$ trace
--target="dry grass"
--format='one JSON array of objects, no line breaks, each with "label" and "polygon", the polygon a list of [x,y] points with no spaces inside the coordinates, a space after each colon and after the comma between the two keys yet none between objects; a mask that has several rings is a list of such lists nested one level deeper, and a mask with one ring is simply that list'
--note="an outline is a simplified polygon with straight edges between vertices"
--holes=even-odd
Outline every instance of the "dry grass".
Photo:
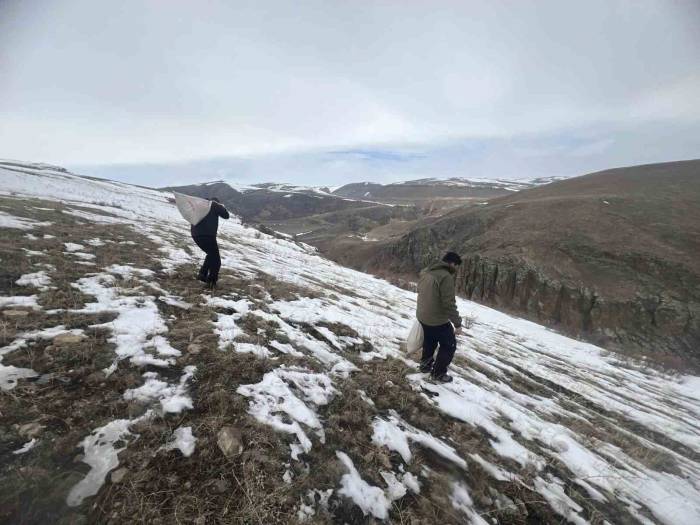
[{"label": "dry grass", "polygon": [[[212,323],[218,315],[232,312],[203,305],[201,284],[194,280],[195,264],[167,275],[156,265],[157,246],[127,227],[78,224],[72,216],[46,210],[33,218],[54,221],[51,231],[55,239],[28,241],[23,232],[13,231],[0,244],[3,294],[28,293],[12,284],[22,274],[34,270],[19,248],[44,249],[46,262],[54,265],[54,288],[39,294],[43,307],[63,310],[51,316],[42,311],[11,321],[2,318],[0,341],[5,345],[21,331],[58,325],[84,329],[88,337],[77,345],[59,348],[44,340],[5,356],[4,362],[53,374],[44,381],[24,381],[0,398],[0,523],[193,523],[252,524],[295,523],[298,504],[310,501],[309,491],[337,489],[345,469],[334,454],[339,450],[347,453],[366,482],[385,488],[380,472],[405,470],[417,475],[430,468],[429,478],[421,476],[421,494],[410,493],[393,503],[392,521],[404,524],[463,523],[466,519],[449,502],[454,480],[467,484],[479,514],[502,524],[560,523],[562,519],[532,488],[536,476],[554,475],[564,480],[573,478],[564,466],[552,460],[540,473],[496,456],[487,432],[443,415],[424,397],[430,393],[412,390],[405,376],[416,371],[396,359],[361,361],[359,352],[373,349],[368,341],[346,348],[342,353],[360,369],[347,379],[333,382],[339,393],[318,411],[326,435],[323,445],[311,432],[313,448],[298,461],[291,461],[289,445],[297,439],[259,423],[248,413],[248,399],[235,393],[239,385],[259,382],[266,373],[282,365],[302,366],[311,371],[324,370],[316,360],[275,354],[274,360],[219,349]],[[88,272],[124,262],[156,271],[156,283],[194,306],[187,310],[157,302],[168,327],[168,342],[183,353],[172,368],[158,372],[174,381],[188,364],[198,368],[190,389],[195,408],[136,424],[126,449],[119,455],[120,467],[128,470],[120,483],[108,480],[96,496],[74,510],[65,506],[66,493],[88,470],[81,460],[79,442],[94,429],[114,419],[137,417],[147,406],[122,399],[124,390],[141,385],[143,370],[122,362],[108,380],[99,372],[115,358],[109,331],[89,326],[110,321],[114,314],[87,315],[68,311],[92,301],[70,285]],[[473,461],[463,470],[430,450],[412,442],[413,460],[406,466],[399,454],[371,443],[374,417],[396,410],[405,421],[446,441],[463,458],[475,453],[519,477],[500,482]],[[223,270],[219,288],[239,298],[247,298],[263,311],[271,301],[321,296],[320,292],[292,285],[261,271],[253,280]],[[665,472],[678,472],[670,455],[656,454],[598,421],[586,425],[574,420],[565,422],[582,435],[614,443],[644,464]],[[351,500],[334,495],[327,510],[317,507],[312,523],[372,523]],[[289,343],[276,324],[249,313],[238,322],[244,333],[238,340],[265,345],[274,340]],[[549,397],[560,395],[593,410],[572,393],[521,372],[509,378],[514,390]],[[594,523],[602,523],[602,514],[623,524],[632,520],[625,510],[603,509],[570,483],[565,492],[584,508],[583,517]],[[80,266],[63,254],[63,242],[75,242],[94,237],[114,241],[94,249],[96,267]],[[40,444],[30,455],[9,455],[26,441],[18,436],[16,425],[34,421],[45,425]],[[190,426],[197,439],[195,454],[185,459],[178,450],[161,450],[179,426]],[[227,424],[241,431],[244,453],[227,459],[217,446],[218,432]],[[359,337],[353,329],[340,323],[293,324],[313,338],[327,340],[318,329],[321,325],[339,336]],[[116,283],[122,294],[151,293],[141,282],[123,280]],[[294,482],[285,484],[282,477],[289,468]],[[18,207],[14,199],[0,199],[0,204]],[[373,407],[362,398],[360,389],[376,402]],[[197,354],[187,351],[191,343],[199,345]],[[122,241],[136,241],[138,249]],[[37,206],[58,207],[48,202]]]}]

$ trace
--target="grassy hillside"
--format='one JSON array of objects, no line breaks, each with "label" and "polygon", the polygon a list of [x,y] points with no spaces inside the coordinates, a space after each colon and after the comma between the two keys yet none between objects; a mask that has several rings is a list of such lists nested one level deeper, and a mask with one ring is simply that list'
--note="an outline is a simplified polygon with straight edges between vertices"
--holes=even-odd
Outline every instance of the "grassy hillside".
[{"label": "grassy hillside", "polygon": [[489,201],[487,205],[460,209],[425,224],[392,243],[375,247],[373,256],[365,259],[364,268],[387,269],[411,275],[447,248],[458,250],[466,259],[459,275],[459,289],[466,297],[510,311],[516,311],[538,321],[552,324],[572,334],[631,351],[642,350],[666,359],[678,356],[699,362],[700,339],[700,161],[686,161],[608,170],[539,187]]},{"label": "grassy hillside", "polygon": [[86,179],[45,166],[27,165],[11,171],[0,166],[0,320],[0,523],[122,523],[475,523],[479,524],[640,523],[696,523],[700,518],[700,408],[699,377],[666,373],[467,300],[458,300],[460,311],[471,318],[470,328],[459,337],[451,384],[436,384],[419,371],[414,357],[405,353],[402,343],[413,321],[416,295],[374,277],[339,266],[307,246],[263,234],[233,219],[221,222],[220,239],[223,267],[218,292],[208,295],[194,276],[202,255],[192,244],[188,227],[164,193],[111,182]]}]

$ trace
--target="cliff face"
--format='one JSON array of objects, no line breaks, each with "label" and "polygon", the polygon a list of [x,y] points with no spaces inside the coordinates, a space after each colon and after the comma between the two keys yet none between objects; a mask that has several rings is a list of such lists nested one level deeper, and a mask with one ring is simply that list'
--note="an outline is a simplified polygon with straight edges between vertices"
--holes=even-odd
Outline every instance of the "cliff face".
[{"label": "cliff face", "polygon": [[609,347],[683,355],[700,360],[700,304],[697,297],[691,297],[692,289],[685,295],[675,290],[646,290],[642,287],[629,299],[619,299],[594,285],[587,286],[550,278],[537,266],[522,262],[518,263],[492,260],[475,255],[466,257],[456,277],[458,292],[467,298],[508,311],[516,312],[539,323],[549,325],[569,334]]},{"label": "cliff face", "polygon": [[465,260],[457,275],[458,292],[468,298],[522,316],[608,348],[675,357],[700,364],[700,205],[700,160],[611,170],[560,182],[489,201],[487,205],[460,209],[411,231],[395,242],[377,247],[374,254],[355,265],[370,270],[390,268],[401,274],[414,274],[448,250],[459,252]]}]

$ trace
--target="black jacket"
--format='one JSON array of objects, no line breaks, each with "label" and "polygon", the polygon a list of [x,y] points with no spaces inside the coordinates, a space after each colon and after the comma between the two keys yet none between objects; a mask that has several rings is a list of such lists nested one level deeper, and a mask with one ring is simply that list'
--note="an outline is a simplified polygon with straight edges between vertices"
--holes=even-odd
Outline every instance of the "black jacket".
[{"label": "black jacket", "polygon": [[226,208],[222,205],[213,201],[209,212],[199,223],[191,226],[191,233],[193,237],[198,236],[216,236],[218,228],[218,218],[229,219],[229,214]]}]

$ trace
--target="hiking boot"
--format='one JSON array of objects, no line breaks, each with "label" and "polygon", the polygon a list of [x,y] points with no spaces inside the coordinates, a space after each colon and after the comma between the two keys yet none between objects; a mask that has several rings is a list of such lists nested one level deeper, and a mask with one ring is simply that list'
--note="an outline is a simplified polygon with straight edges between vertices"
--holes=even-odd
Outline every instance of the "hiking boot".
[{"label": "hiking boot", "polygon": [[453,381],[453,377],[446,373],[444,373],[440,375],[431,375],[431,377],[435,382],[444,383],[449,383]]},{"label": "hiking boot", "polygon": [[432,372],[434,361],[435,360],[431,359],[427,361],[421,361],[420,368],[419,367],[421,373],[427,373]]}]

